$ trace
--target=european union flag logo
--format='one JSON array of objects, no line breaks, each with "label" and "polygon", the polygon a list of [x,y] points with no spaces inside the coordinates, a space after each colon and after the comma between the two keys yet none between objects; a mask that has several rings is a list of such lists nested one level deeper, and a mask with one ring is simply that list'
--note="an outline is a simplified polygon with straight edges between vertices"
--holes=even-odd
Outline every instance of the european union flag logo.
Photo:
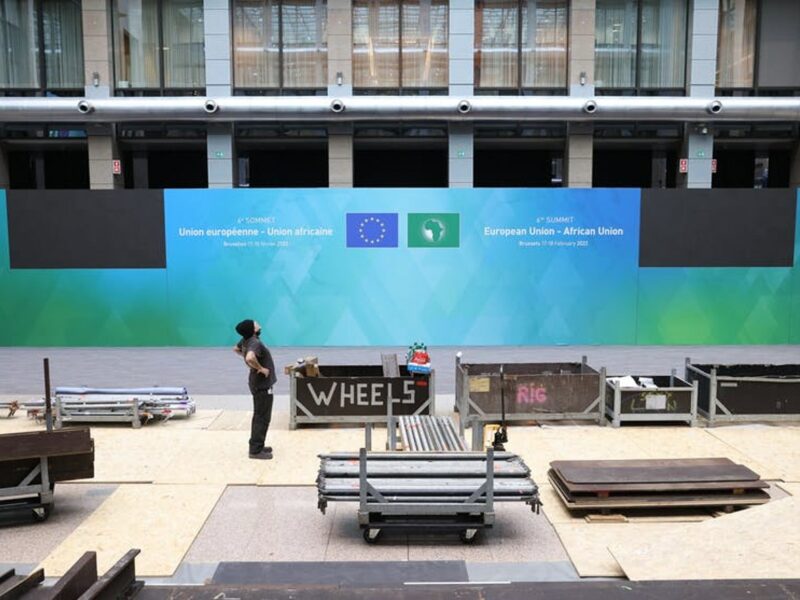
[{"label": "european union flag logo", "polygon": [[347,247],[398,247],[398,213],[347,213]]}]

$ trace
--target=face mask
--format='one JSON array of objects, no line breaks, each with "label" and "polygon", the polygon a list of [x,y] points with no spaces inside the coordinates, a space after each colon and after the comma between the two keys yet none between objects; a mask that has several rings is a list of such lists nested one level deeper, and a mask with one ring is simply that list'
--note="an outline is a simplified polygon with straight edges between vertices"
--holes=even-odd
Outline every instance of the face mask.
[{"label": "face mask", "polygon": [[260,339],[261,330],[254,332],[255,337],[259,337]]}]

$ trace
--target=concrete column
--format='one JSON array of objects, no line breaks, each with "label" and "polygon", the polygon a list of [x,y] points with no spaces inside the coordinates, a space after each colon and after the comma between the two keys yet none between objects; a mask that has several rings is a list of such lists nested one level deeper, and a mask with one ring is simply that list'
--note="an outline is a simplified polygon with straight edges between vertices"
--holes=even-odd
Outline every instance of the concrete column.
[{"label": "concrete column", "polygon": [[714,144],[714,139],[710,129],[707,134],[703,134],[701,125],[689,124],[682,148],[681,157],[688,159],[688,172],[684,174],[678,173],[678,187],[708,189],[712,187],[712,164]]},{"label": "concrete column", "polygon": [[792,155],[792,160],[790,168],[789,187],[794,188],[800,188],[800,141],[795,146]]},{"label": "concrete column", "polygon": [[328,154],[329,176],[329,188],[352,188],[354,180],[353,171],[353,130],[351,125],[333,125],[328,128]]},{"label": "concrete column", "polygon": [[570,96],[588,97],[594,96],[595,16],[596,5],[595,0],[573,0],[570,4],[570,11],[568,75],[568,86]]},{"label": "concrete column", "polygon": [[110,96],[114,88],[114,84],[112,80],[112,51],[111,47],[109,3],[105,0],[83,0],[82,5],[83,46],[84,56],[85,86],[85,94],[87,98],[102,98]]},{"label": "concrete column", "polygon": [[566,186],[576,188],[592,188],[593,151],[593,125],[589,123],[571,123],[568,127],[564,161]]},{"label": "concrete column", "polygon": [[[718,0],[694,0],[690,21],[689,55],[687,80],[690,97],[713,98],[715,94],[719,5]],[[678,187],[699,188],[711,188],[712,177],[713,135],[711,128],[707,128],[708,133],[703,133],[703,127],[689,124],[684,142],[681,158],[688,158],[688,173],[684,174],[678,173]]]},{"label": "concrete column", "polygon": [[7,151],[4,146],[0,145],[0,189],[9,189],[10,185],[10,176]]},{"label": "concrete column", "polygon": [[[114,90],[110,28],[110,4],[105,0],[83,0],[82,5],[83,47],[84,54],[85,96],[89,98],[106,98],[112,95]],[[113,128],[109,126],[89,126],[87,130],[87,142],[90,189],[115,189],[124,187],[123,175],[113,175],[112,161],[119,158],[119,154]]]},{"label": "concrete column", "polygon": [[[232,92],[232,75],[230,17],[229,0],[204,0],[205,73],[206,79],[206,96],[210,98],[230,96]],[[215,124],[209,123],[207,133],[207,163],[209,188],[232,188],[234,179],[233,142],[233,132],[231,124]]]},{"label": "concrete column", "polygon": [[473,95],[474,85],[474,58],[475,36],[474,25],[475,19],[474,0],[450,0],[449,7],[449,35],[448,42],[449,64],[449,95],[468,97]]},{"label": "concrete column", "polygon": [[208,188],[233,188],[233,126],[228,123],[208,123],[207,128],[207,148]]},{"label": "concrete column", "polygon": [[451,123],[449,127],[448,162],[449,188],[473,188],[474,150],[474,133],[472,123]]},{"label": "concrete column", "polygon": [[87,128],[87,141],[89,164],[89,175],[90,189],[106,190],[111,189],[120,189],[124,187],[124,179],[122,174],[114,176],[112,161],[119,158],[119,154],[112,127],[104,125],[93,125]]},{"label": "concrete column", "polygon": [[351,96],[353,92],[353,79],[352,56],[353,47],[352,34],[352,5],[351,0],[328,0],[327,38],[328,48],[328,73],[327,77],[328,89],[328,95],[334,97]]},{"label": "concrete column", "polygon": [[[595,17],[596,5],[595,0],[573,0],[570,4],[569,51],[567,73],[568,88],[570,96],[583,97],[593,97],[595,93],[594,83],[595,27]],[[564,185],[568,187],[592,187],[593,139],[593,127],[591,123],[581,124],[568,124],[564,163]]]},{"label": "concrete column", "polygon": [[[449,0],[449,35],[448,42],[449,64],[449,96],[469,99],[474,93],[474,75],[475,19],[474,0]],[[474,129],[472,123],[451,123],[449,127],[448,154],[448,187],[473,187],[474,155]]]}]

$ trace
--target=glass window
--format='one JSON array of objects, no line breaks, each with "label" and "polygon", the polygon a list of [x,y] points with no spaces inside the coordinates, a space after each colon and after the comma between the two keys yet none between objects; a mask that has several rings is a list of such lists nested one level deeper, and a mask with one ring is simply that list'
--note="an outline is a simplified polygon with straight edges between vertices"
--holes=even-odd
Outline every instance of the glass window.
[{"label": "glass window", "polygon": [[568,17],[568,0],[477,0],[475,20],[475,85],[479,88],[507,89],[512,88],[566,88]]},{"label": "glass window", "polygon": [[43,35],[45,52],[46,86],[49,89],[84,88],[83,61],[82,14],[80,0],[44,0],[42,7]]},{"label": "glass window", "polygon": [[522,14],[522,84],[523,88],[566,88],[567,56],[567,37],[568,9],[566,0],[524,0]]},{"label": "glass window", "polygon": [[400,88],[400,54],[399,50],[400,22],[400,5],[394,0],[353,0],[353,77],[354,87],[369,88]]},{"label": "glass window", "polygon": [[448,0],[405,0],[402,4],[402,86],[412,88],[425,88],[448,87]]},{"label": "glass window", "polygon": [[[83,88],[83,58],[82,17],[80,0],[0,0],[0,88],[23,89],[46,89]],[[40,39],[45,43],[40,49]],[[44,62],[44,74],[41,68]]]},{"label": "glass window", "polygon": [[598,88],[635,89],[676,89],[685,87],[685,71],[687,36],[687,0],[596,0],[595,83]]},{"label": "glass window", "polygon": [[5,88],[39,88],[39,79],[37,21],[33,0],[0,0],[0,49],[2,53],[0,57],[0,85]]},{"label": "glass window", "polygon": [[717,88],[748,88],[753,86],[754,63],[756,28],[757,0],[720,0],[718,39]]},{"label": "glass window", "polygon": [[639,88],[685,88],[685,72],[687,29],[686,27],[687,13],[685,0],[642,0],[641,39],[639,62]]},{"label": "glass window", "polygon": [[170,0],[163,3],[163,48],[164,88],[201,88],[205,86],[204,21],[202,0]]},{"label": "glass window", "polygon": [[159,58],[158,9],[157,0],[114,0],[114,10],[113,29],[116,84],[118,88],[159,88],[161,80]]},{"label": "glass window", "polygon": [[202,0],[113,0],[113,23],[115,74],[117,88],[146,89],[150,88],[185,89],[201,88],[205,86],[205,72],[203,4]]},{"label": "glass window", "polygon": [[236,0],[234,11],[234,75],[236,88],[293,88],[298,89],[325,88],[327,80],[327,6],[325,0]]},{"label": "glass window", "polygon": [[448,86],[448,5],[446,0],[353,0],[353,81],[356,88],[443,88]]},{"label": "glass window", "polygon": [[597,0],[596,11],[595,70],[595,87],[620,88],[635,88],[635,77],[637,34],[637,0]]},{"label": "glass window", "polygon": [[284,75],[283,86],[293,88],[326,88],[327,78],[327,6],[322,0],[291,0],[283,2],[282,9],[283,44],[283,71]]},{"label": "glass window", "polygon": [[519,81],[519,0],[476,0],[475,27],[476,52],[475,61],[475,86],[483,88],[517,88]]},{"label": "glass window", "polygon": [[280,28],[279,5],[277,0],[237,0],[234,10],[233,34],[235,86],[243,88],[276,88],[280,86]]}]

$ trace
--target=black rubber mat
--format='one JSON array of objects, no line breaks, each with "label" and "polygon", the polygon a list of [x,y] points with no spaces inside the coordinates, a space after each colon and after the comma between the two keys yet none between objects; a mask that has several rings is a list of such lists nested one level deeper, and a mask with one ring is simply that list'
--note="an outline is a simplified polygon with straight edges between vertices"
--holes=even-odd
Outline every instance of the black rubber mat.
[{"label": "black rubber mat", "polygon": [[411,582],[468,582],[468,575],[465,563],[461,561],[404,561],[402,562],[224,562],[220,563],[212,579],[213,584],[240,585],[310,585],[350,587],[365,587],[401,585]]}]

